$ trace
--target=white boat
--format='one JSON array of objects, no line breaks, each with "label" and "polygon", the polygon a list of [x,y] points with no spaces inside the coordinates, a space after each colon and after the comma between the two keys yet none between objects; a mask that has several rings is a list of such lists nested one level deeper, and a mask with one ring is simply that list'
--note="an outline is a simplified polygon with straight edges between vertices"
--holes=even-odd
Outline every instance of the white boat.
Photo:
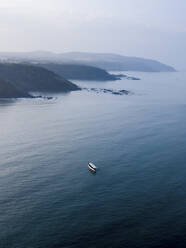
[{"label": "white boat", "polygon": [[88,165],[89,170],[93,171],[91,172],[96,172],[97,168],[94,164],[89,162]]}]

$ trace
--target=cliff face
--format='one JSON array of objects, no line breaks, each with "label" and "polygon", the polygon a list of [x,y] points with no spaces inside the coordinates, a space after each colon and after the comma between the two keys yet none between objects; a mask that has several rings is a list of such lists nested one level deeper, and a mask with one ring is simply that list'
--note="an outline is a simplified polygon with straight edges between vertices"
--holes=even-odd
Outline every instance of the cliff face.
[{"label": "cliff face", "polygon": [[64,77],[68,79],[87,80],[95,80],[102,81],[117,80],[119,76],[110,74],[108,72],[102,69],[96,67],[84,65],[70,64],[60,64],[50,63],[47,63],[43,64],[39,64],[39,66],[40,66],[47,69],[52,71],[59,75]]},{"label": "cliff face", "polygon": [[26,92],[17,88],[12,84],[9,82],[5,80],[0,78],[0,98],[28,98],[32,96],[30,95]]},{"label": "cliff face", "polygon": [[26,92],[30,92],[34,91],[39,92],[68,92],[76,90],[80,89],[79,88],[79,87],[69,81],[46,69],[35,66],[23,64],[2,64],[1,62],[0,67],[0,76],[4,79],[10,82],[15,87]]}]

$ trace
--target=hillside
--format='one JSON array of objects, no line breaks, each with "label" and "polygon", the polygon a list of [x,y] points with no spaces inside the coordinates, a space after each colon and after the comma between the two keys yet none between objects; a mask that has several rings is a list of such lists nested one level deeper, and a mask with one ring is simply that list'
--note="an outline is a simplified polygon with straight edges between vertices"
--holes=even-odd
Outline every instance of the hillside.
[{"label": "hillside", "polygon": [[9,82],[5,80],[0,78],[0,98],[27,98],[32,96],[30,95],[22,90],[21,90],[17,88],[12,84]]},{"label": "hillside", "polygon": [[52,72],[46,69],[36,66],[21,64],[16,64],[0,63],[0,72],[1,78],[2,78],[12,83],[15,87],[20,89],[26,92],[30,92],[34,91],[39,92],[67,92],[76,90],[80,89],[76,85]]},{"label": "hillside", "polygon": [[106,71],[102,69],[91,66],[82,65],[62,64],[46,63],[44,64],[40,64],[38,65],[54,72],[59,75],[64,77],[68,79],[87,80],[97,80],[101,81],[114,80],[118,80],[119,78],[119,76],[110,74]]},{"label": "hillside", "polygon": [[0,52],[0,60],[5,61],[24,62],[55,63],[66,64],[70,64],[74,65],[75,64],[93,66],[101,68],[105,70],[118,71],[133,71],[156,72],[172,72],[176,70],[173,67],[154,60],[137,57],[131,57],[108,53],[90,53],[78,52],[60,53],[56,53],[41,51],[36,51],[34,52],[18,52],[14,53],[8,52]]}]

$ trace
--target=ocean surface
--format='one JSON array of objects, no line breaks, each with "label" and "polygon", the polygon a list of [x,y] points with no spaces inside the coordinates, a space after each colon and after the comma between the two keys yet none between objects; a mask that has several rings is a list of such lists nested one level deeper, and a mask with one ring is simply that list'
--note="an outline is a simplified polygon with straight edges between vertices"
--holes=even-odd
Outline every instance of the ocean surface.
[{"label": "ocean surface", "polygon": [[[186,73],[181,72],[171,73],[140,73],[128,72],[128,75],[140,77],[141,81],[135,81],[123,79],[119,81],[103,82],[73,81],[81,86],[119,90],[125,89],[131,91],[131,94],[122,96],[105,93],[87,92],[86,90],[64,94],[55,95],[53,100],[39,99],[32,99],[13,101],[4,101],[0,103],[0,248],[85,248],[120,247],[125,248],[186,247]],[[96,174],[92,174],[87,167],[88,161],[95,163],[99,168]]]}]

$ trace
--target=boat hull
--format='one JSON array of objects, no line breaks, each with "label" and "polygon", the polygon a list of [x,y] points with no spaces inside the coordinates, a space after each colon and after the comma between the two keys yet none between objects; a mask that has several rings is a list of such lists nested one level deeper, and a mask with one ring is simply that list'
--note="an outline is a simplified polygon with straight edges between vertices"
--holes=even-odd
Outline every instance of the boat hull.
[{"label": "boat hull", "polygon": [[88,165],[89,170],[92,172],[96,173],[96,169],[91,167],[92,166]]}]

